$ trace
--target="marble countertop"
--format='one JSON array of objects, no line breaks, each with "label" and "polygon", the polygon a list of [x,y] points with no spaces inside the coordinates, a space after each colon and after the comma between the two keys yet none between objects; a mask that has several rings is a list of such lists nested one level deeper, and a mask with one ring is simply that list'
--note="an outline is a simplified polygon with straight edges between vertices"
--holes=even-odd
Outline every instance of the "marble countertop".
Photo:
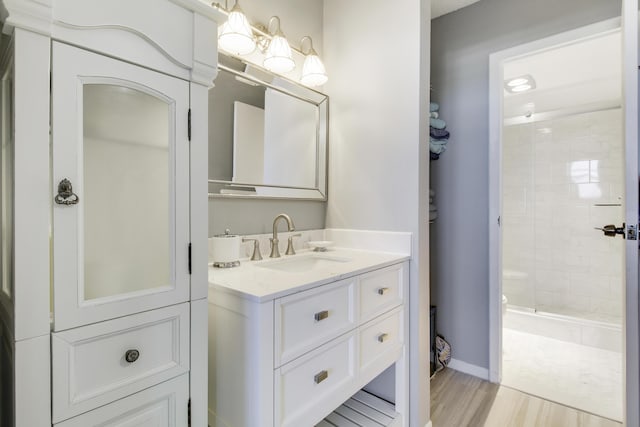
[{"label": "marble countertop", "polygon": [[224,269],[209,267],[208,278],[210,288],[226,291],[257,302],[264,302],[322,285],[408,260],[410,256],[403,254],[360,250],[341,248],[332,248],[325,252],[302,251],[298,254],[274,259],[265,258],[261,261],[242,260],[239,267]]}]

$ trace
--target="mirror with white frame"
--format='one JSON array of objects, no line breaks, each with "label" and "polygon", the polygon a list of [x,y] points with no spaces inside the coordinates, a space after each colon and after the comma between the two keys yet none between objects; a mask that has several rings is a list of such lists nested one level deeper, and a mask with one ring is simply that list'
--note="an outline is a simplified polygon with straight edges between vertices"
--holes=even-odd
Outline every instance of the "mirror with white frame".
[{"label": "mirror with white frame", "polygon": [[328,96],[236,58],[219,54],[219,72],[209,93],[208,125],[209,129],[209,195],[215,197],[251,197],[326,200],[327,181],[326,172],[327,152]]}]

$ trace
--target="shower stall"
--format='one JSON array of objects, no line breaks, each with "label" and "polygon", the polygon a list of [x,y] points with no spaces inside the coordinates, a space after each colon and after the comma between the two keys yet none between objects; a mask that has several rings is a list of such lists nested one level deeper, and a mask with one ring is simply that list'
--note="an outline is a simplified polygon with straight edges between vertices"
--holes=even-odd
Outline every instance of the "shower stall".
[{"label": "shower stall", "polygon": [[622,112],[619,107],[605,110],[559,115],[551,119],[508,125],[503,128],[503,292],[510,306],[532,312],[542,312],[621,325],[624,239],[606,237],[597,229],[609,224],[623,224],[623,211],[621,205],[623,193],[622,152]]},{"label": "shower stall", "polygon": [[620,31],[609,31],[604,33],[516,57],[503,63],[504,79],[501,148],[501,277],[502,292],[507,301],[507,309],[502,319],[502,384],[553,401],[618,421],[622,421],[622,363],[624,307],[623,302],[625,242],[621,236],[604,236],[602,228],[607,225],[622,227],[624,219],[624,163],[623,112],[621,106]]}]

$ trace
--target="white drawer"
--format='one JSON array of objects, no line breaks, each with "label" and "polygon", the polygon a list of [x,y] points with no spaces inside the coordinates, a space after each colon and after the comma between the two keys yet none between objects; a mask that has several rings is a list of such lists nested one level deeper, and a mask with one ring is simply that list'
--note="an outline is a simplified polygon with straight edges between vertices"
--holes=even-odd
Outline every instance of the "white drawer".
[{"label": "white drawer", "polygon": [[296,360],[276,370],[275,387],[276,392],[275,401],[276,409],[275,414],[276,426],[289,427],[311,426],[318,422],[350,396],[356,373],[356,334],[353,332],[336,339],[319,348],[315,351]]},{"label": "white drawer", "polygon": [[187,373],[181,376],[112,403],[55,425],[57,427],[89,427],[93,426],[108,427],[168,427],[187,426],[188,420],[189,381]]},{"label": "white drawer", "polygon": [[356,327],[355,302],[356,279],[352,278],[323,286],[276,300],[275,311],[275,367],[280,366],[338,336]]},{"label": "white drawer", "polygon": [[399,264],[362,275],[359,280],[360,292],[360,316],[361,322],[365,322],[403,303],[403,292],[404,264]]},{"label": "white drawer", "polygon": [[359,356],[360,361],[359,366],[361,371],[365,377],[367,372],[377,372],[387,367],[399,358],[403,343],[403,312],[402,308],[397,308],[391,312],[374,320],[360,328],[359,339],[359,343],[360,347]]},{"label": "white drawer", "polygon": [[[189,370],[189,304],[185,303],[52,334],[53,417],[54,424],[58,422],[114,401],[184,373]],[[135,361],[131,361],[134,357],[134,349],[139,355]],[[128,353],[130,361],[126,361]]]}]

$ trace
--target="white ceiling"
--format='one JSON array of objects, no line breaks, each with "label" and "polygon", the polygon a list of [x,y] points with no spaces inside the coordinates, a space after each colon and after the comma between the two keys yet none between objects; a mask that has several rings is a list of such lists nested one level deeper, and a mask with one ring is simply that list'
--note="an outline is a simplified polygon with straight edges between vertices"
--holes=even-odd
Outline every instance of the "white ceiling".
[{"label": "white ceiling", "polygon": [[431,5],[431,18],[434,19],[438,17],[457,10],[479,1],[480,0],[432,0]]},{"label": "white ceiling", "polygon": [[537,113],[565,110],[580,107],[596,109],[607,108],[620,105],[621,97],[621,47],[620,32],[605,35],[550,49],[505,63],[504,68],[504,81],[527,74],[532,76],[537,84],[535,89],[519,94],[509,94],[504,89],[504,118],[523,116],[528,112]]}]

